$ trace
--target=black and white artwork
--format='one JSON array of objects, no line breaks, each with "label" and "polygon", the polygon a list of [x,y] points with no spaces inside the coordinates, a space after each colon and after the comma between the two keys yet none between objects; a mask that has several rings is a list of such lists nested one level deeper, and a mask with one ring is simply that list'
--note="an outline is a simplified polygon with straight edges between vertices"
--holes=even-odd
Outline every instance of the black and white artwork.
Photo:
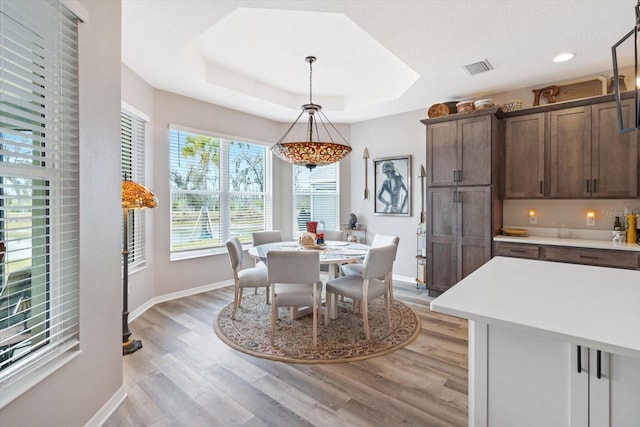
[{"label": "black and white artwork", "polygon": [[379,215],[389,215],[410,216],[411,208],[410,186],[411,168],[411,155],[374,159],[374,186],[375,190],[374,207],[374,214]]}]

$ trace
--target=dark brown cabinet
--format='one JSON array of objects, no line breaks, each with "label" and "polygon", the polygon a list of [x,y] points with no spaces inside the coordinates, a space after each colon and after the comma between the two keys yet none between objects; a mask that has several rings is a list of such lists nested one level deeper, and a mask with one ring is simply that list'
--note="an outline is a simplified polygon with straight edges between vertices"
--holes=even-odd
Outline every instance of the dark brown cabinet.
[{"label": "dark brown cabinet", "polygon": [[505,198],[544,198],[545,174],[545,113],[539,113],[505,119]]},{"label": "dark brown cabinet", "polygon": [[427,127],[427,161],[428,165],[427,180],[427,186],[491,185],[492,176],[491,166],[492,160],[492,121],[485,115],[432,124]]},{"label": "dark brown cabinet", "polygon": [[640,269],[640,254],[634,251],[630,251],[609,249],[600,249],[560,246],[504,242],[494,242],[494,252],[495,256],[504,256],[521,258],[540,259],[540,260],[599,266],[629,269]]},{"label": "dark brown cabinet", "polygon": [[[634,197],[638,194],[637,187],[638,151],[637,132],[620,134],[617,129],[617,114],[614,102],[549,112],[550,138],[550,198],[581,198],[596,197],[601,198]],[[628,116],[631,112],[632,100],[625,100],[622,113]]]},{"label": "dark brown cabinet", "polygon": [[502,224],[502,203],[499,194],[502,159],[503,123],[497,118],[498,109],[487,111],[423,120],[427,131],[427,188],[426,192],[427,216],[427,288],[431,291],[444,292],[490,259],[492,251],[492,238]]}]

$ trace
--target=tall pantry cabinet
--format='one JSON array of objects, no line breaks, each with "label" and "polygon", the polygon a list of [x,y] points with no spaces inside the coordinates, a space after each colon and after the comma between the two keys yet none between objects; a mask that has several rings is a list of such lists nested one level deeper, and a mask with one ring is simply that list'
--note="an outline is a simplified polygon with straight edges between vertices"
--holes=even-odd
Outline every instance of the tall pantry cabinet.
[{"label": "tall pantry cabinet", "polygon": [[491,258],[492,238],[500,229],[502,222],[502,177],[501,170],[503,163],[503,123],[499,119],[502,113],[497,107],[469,113],[461,113],[448,116],[421,120],[426,126],[426,158],[427,264],[427,290],[443,292],[479,267]]}]

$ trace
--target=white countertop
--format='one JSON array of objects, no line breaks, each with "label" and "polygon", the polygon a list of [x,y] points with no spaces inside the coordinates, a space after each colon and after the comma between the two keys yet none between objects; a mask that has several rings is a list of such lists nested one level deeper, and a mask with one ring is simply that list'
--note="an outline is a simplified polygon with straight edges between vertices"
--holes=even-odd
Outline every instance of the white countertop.
[{"label": "white countertop", "polygon": [[640,245],[633,243],[615,243],[609,240],[596,240],[569,238],[563,238],[534,236],[522,237],[498,235],[492,240],[500,242],[506,242],[530,244],[538,244],[560,246],[564,246],[590,248],[601,249],[635,251],[640,252]]},{"label": "white countertop", "polygon": [[430,305],[434,311],[481,322],[514,328],[527,332],[631,357],[640,358],[640,271],[502,257],[495,257],[434,300]]}]

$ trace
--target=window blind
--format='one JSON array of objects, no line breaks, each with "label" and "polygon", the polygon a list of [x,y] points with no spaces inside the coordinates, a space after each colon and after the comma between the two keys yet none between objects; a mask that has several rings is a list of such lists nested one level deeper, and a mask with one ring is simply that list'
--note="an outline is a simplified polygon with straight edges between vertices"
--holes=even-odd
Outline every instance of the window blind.
[{"label": "window blind", "polygon": [[0,263],[0,392],[23,376],[78,345],[79,300],[78,253],[79,230],[78,169],[78,111],[77,18],[57,1],[33,0],[24,2],[0,0],[0,144],[0,240],[5,248]]},{"label": "window blind", "polygon": [[340,211],[339,176],[339,165],[336,163],[318,167],[311,170],[303,166],[293,166],[293,198],[294,220],[293,233],[296,237],[306,230],[306,221],[317,221],[319,230],[340,230],[339,215]]},{"label": "window blind", "polygon": [[271,229],[271,210],[270,159],[265,145],[174,127],[170,129],[169,146],[171,209],[171,251],[176,252],[223,247],[229,237],[238,237],[242,243],[251,243],[251,232]]},{"label": "window blind", "polygon": [[[138,183],[145,186],[145,135],[146,121],[135,114],[123,108],[121,115],[121,157],[122,177]],[[128,246],[129,256],[128,258],[130,267],[143,266],[146,260],[146,249],[145,240],[146,236],[145,225],[145,210],[140,210],[130,209],[128,212]]]}]

